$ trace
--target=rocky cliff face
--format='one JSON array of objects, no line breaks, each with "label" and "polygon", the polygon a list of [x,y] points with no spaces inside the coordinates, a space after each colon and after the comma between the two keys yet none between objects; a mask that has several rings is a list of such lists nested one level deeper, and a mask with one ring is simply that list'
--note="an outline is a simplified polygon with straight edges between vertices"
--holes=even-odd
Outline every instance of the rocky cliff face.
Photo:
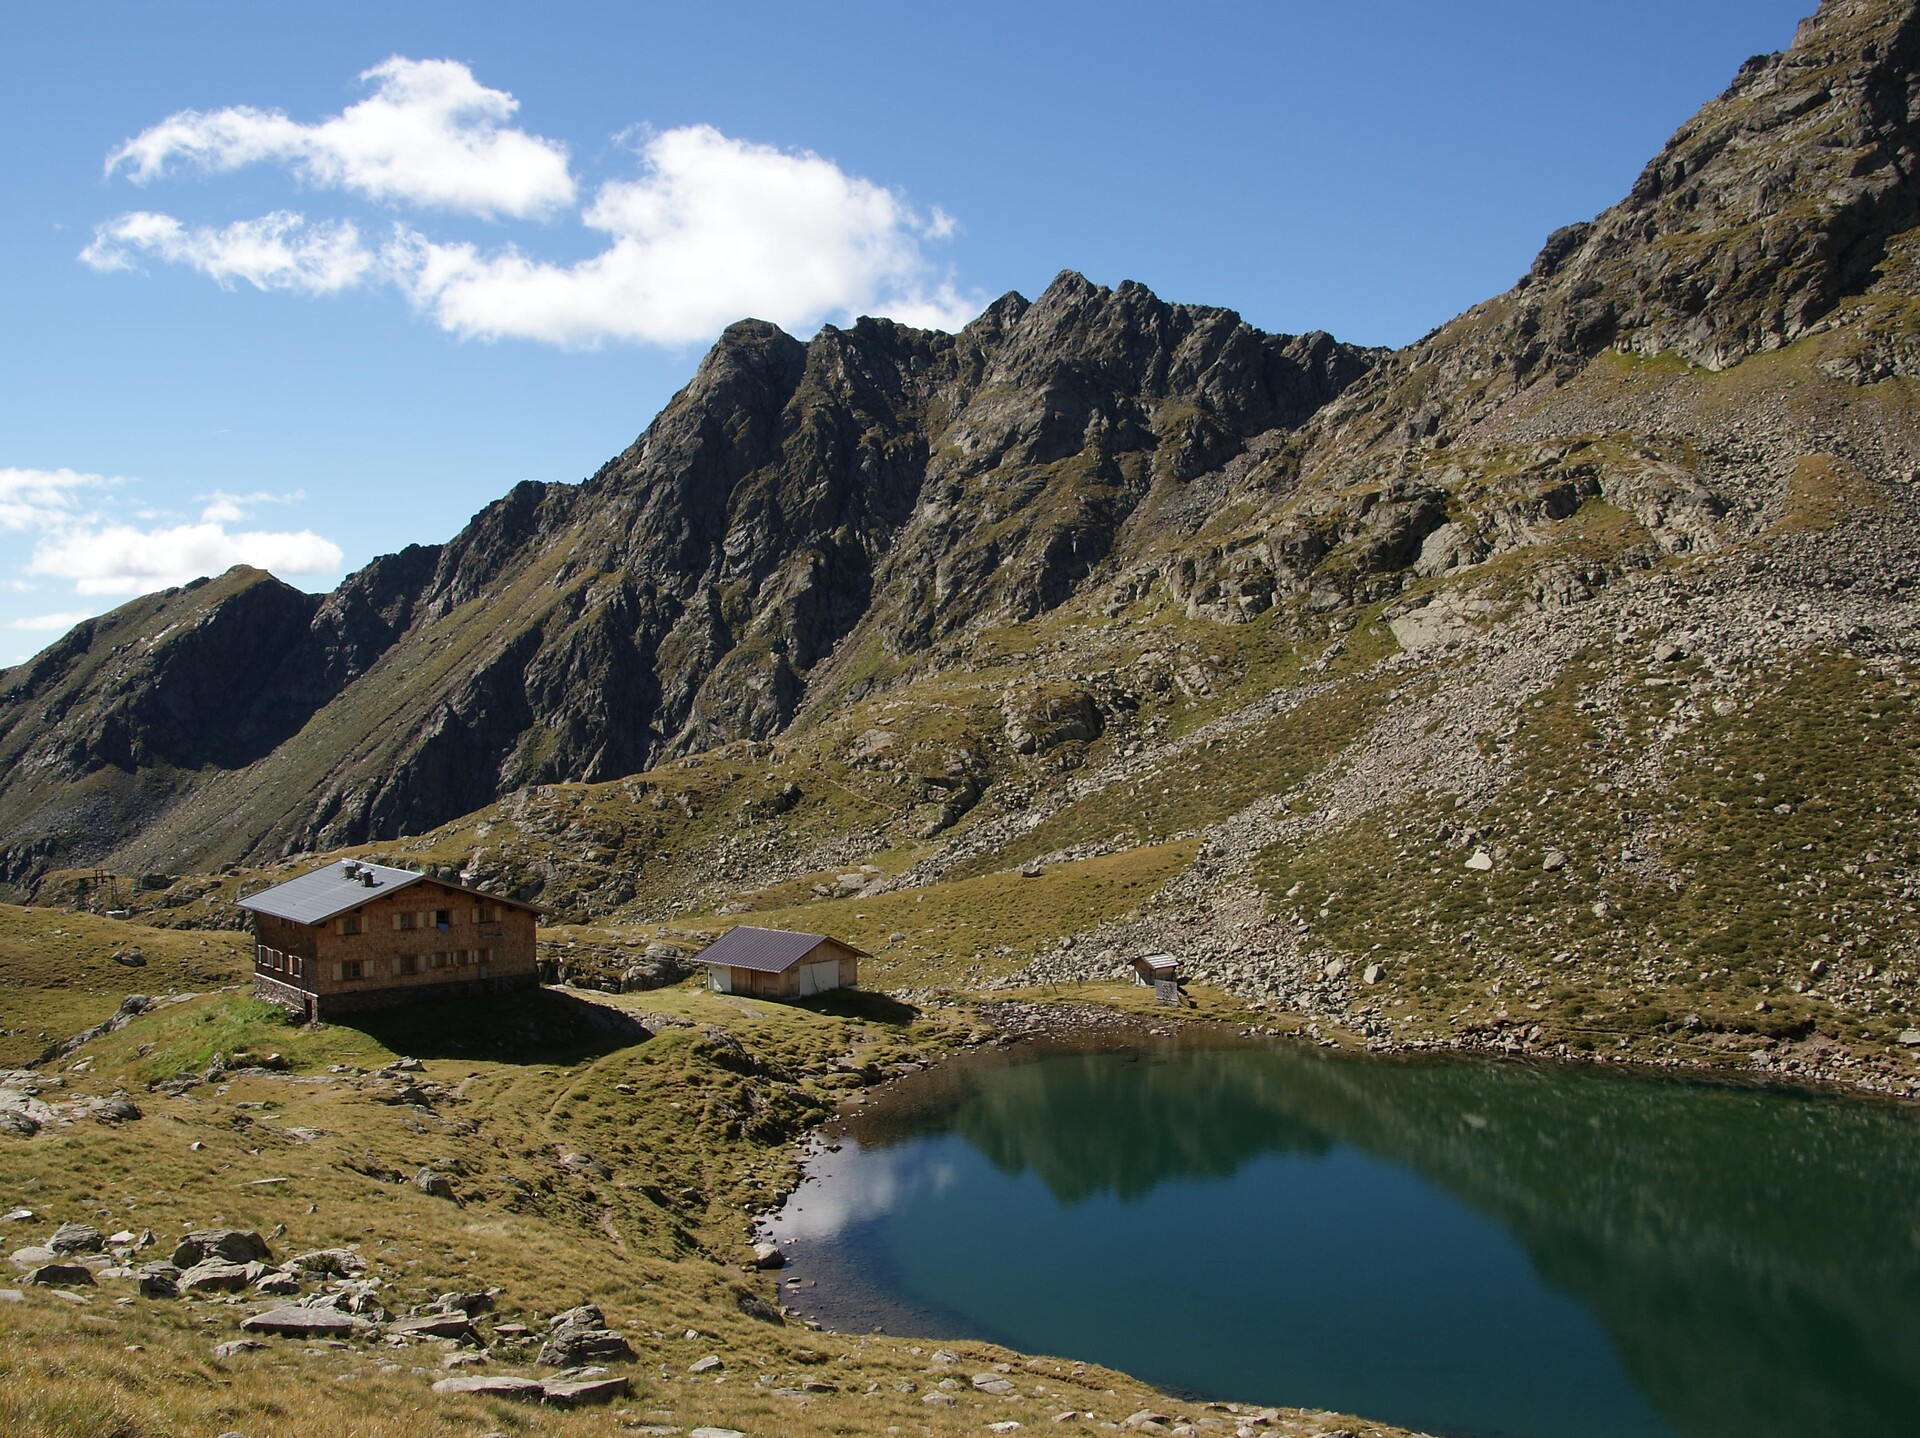
[{"label": "rocky cliff face", "polygon": [[249,572],[123,606],[10,673],[0,695],[0,734],[14,765],[0,797],[13,874],[101,857],[141,832],[152,862],[179,865],[419,831],[527,783],[615,778],[677,753],[779,733],[806,700],[810,677],[863,623],[904,654],[971,624],[1025,619],[1060,605],[1107,556],[1143,498],[1226,462],[1259,437],[1298,426],[1377,358],[1323,336],[1265,336],[1227,311],[1165,304],[1133,284],[1110,292],[1066,273],[1035,304],[1010,295],[955,337],[869,320],[801,342],[760,321],[731,326],[684,389],[633,446],[580,486],[521,484],[446,545],[380,558],[321,601]]}]

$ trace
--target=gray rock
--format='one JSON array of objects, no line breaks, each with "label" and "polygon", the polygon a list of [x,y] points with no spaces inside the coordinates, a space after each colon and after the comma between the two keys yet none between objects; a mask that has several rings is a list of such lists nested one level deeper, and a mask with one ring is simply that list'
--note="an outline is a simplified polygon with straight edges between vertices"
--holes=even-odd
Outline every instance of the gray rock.
[{"label": "gray rock", "polygon": [[102,1251],[105,1242],[99,1230],[87,1225],[68,1222],[59,1226],[47,1241],[47,1247],[57,1254],[65,1256],[80,1253],[93,1253]]},{"label": "gray rock", "polygon": [[1542,867],[1545,872],[1557,872],[1565,868],[1568,861],[1567,856],[1561,851],[1557,849],[1548,850],[1543,859]]},{"label": "gray rock", "polygon": [[240,1325],[243,1331],[289,1337],[348,1338],[371,1335],[376,1331],[374,1325],[366,1319],[331,1308],[290,1306],[267,1310],[244,1319]]},{"label": "gray rock", "polygon": [[786,1261],[784,1254],[776,1243],[768,1241],[755,1244],[753,1248],[753,1267],[762,1270],[775,1270],[784,1266]]},{"label": "gray rock", "polygon": [[150,1263],[141,1266],[136,1273],[139,1293],[144,1297],[159,1298],[173,1298],[178,1296],[181,1270],[169,1263]]},{"label": "gray rock", "polygon": [[722,1360],[716,1355],[707,1355],[689,1365],[687,1371],[691,1374],[699,1375],[720,1369],[724,1366]]},{"label": "gray rock", "polygon": [[0,1109],[0,1132],[24,1138],[34,1137],[39,1131],[41,1126],[36,1119],[24,1112],[14,1109]]},{"label": "gray rock", "polygon": [[541,1382],[531,1379],[500,1375],[454,1375],[434,1382],[431,1391],[444,1395],[473,1395],[536,1402],[545,1401],[545,1390]]},{"label": "gray rock", "polygon": [[270,1270],[255,1280],[253,1287],[256,1292],[272,1296],[289,1296],[299,1293],[301,1285],[299,1278],[292,1273],[281,1270]]},{"label": "gray rock", "polygon": [[176,1247],[171,1257],[172,1264],[186,1271],[207,1260],[218,1260],[233,1264],[268,1261],[271,1256],[267,1244],[257,1231],[221,1228],[192,1231]]},{"label": "gray rock", "polygon": [[492,1311],[494,1306],[493,1295],[485,1291],[453,1292],[441,1294],[431,1306],[434,1310],[444,1313],[458,1313],[470,1317]]},{"label": "gray rock", "polygon": [[537,1361],[543,1366],[569,1368],[591,1363],[635,1360],[634,1351],[622,1335],[599,1326],[568,1323],[556,1327],[538,1352]]},{"label": "gray rock", "polygon": [[307,1252],[289,1259],[284,1266],[289,1270],[317,1276],[333,1276],[345,1278],[358,1278],[366,1272],[367,1262],[358,1254],[348,1249],[327,1249]]},{"label": "gray rock", "polygon": [[249,1287],[258,1276],[245,1265],[225,1262],[215,1259],[202,1262],[185,1269],[178,1282],[178,1289],[181,1294],[208,1292],[239,1292]]},{"label": "gray rock", "polygon": [[94,1285],[94,1274],[85,1265],[66,1263],[48,1263],[29,1270],[22,1276],[22,1281],[29,1285],[56,1287]]},{"label": "gray rock", "polygon": [[43,1245],[29,1245],[13,1251],[9,1260],[19,1267],[32,1267],[57,1261],[61,1256],[52,1249]]},{"label": "gray rock", "polygon": [[429,1314],[394,1320],[387,1325],[389,1333],[415,1337],[426,1337],[464,1341],[477,1339],[471,1320],[463,1314]]},{"label": "gray rock", "polygon": [[448,1199],[453,1199],[455,1195],[452,1183],[447,1177],[430,1168],[422,1167],[416,1174],[413,1181],[415,1187],[431,1196]]},{"label": "gray rock", "polygon": [[973,1375],[971,1382],[974,1389],[996,1396],[1011,1397],[1016,1395],[1016,1388],[1005,1376],[996,1372],[987,1372]]},{"label": "gray rock", "polygon": [[581,1379],[550,1378],[541,1383],[544,1401],[551,1406],[570,1408],[609,1402],[618,1397],[628,1396],[631,1391],[631,1380],[624,1376],[607,1376]]},{"label": "gray rock", "polygon": [[212,1351],[214,1358],[224,1360],[249,1352],[263,1350],[267,1345],[255,1339],[243,1338],[216,1344]]}]

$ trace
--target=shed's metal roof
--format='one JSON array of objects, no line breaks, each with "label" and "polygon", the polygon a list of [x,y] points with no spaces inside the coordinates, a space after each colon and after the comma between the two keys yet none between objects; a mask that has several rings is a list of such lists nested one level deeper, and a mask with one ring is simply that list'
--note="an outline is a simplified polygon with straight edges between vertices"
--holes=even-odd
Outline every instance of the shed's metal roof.
[{"label": "shed's metal roof", "polygon": [[[428,877],[420,873],[362,861],[344,861],[311,872],[237,901],[238,906],[290,921],[309,924],[320,923],[380,897],[384,897]],[[371,873],[374,882],[370,887],[358,875]]]},{"label": "shed's metal roof", "polygon": [[832,942],[858,956],[866,957],[861,950],[828,936],[766,929],[742,925],[731,930],[694,956],[694,962],[714,966],[736,967],[771,973],[783,972],[801,961],[823,944]]},{"label": "shed's metal roof", "polygon": [[1176,970],[1178,965],[1174,955],[1162,952],[1144,954],[1135,960],[1136,965],[1148,967],[1156,972]]}]

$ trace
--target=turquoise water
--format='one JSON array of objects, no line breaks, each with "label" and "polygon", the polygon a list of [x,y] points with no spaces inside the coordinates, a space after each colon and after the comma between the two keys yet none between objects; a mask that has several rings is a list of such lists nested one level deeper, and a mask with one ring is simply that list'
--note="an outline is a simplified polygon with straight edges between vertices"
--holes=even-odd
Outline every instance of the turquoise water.
[{"label": "turquoise water", "polygon": [[1343,1411],[1461,1438],[1789,1438],[1920,1433],[1920,1119],[1907,1107],[1741,1087],[1509,1064],[1335,1059],[1292,1047],[1167,1046],[959,1063],[903,1082],[835,1134],[773,1232],[789,1246],[792,1303],[838,1328],[979,1339],[1118,1367],[1178,1393]]}]

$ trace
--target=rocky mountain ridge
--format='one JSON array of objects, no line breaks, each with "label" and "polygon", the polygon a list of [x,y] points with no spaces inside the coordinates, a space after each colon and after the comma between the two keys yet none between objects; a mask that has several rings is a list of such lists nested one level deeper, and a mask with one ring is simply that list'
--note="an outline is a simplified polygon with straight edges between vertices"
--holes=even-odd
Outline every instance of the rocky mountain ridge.
[{"label": "rocky mountain ridge", "polygon": [[[1022,620],[1059,605],[1110,552],[1127,520],[1156,485],[1178,485],[1272,432],[1296,426],[1378,358],[1322,336],[1263,336],[1226,311],[1165,304],[1134,284],[1107,292],[1067,273],[1034,304],[1010,295],[955,337],[869,320],[802,343],[759,321],[731,326],[683,390],[633,446],[580,486],[524,484],[481,512],[452,542],[380,558],[321,599],[246,570],[139,601],[85,624],[6,678],[0,745],[12,771],[7,872],[25,879],[46,862],[98,859],[147,831],[166,835],[142,847],[175,866],[417,832],[527,783],[618,777],[675,754],[778,733],[801,706],[810,675],[865,620],[905,655],[974,622]],[[245,817],[209,835],[201,816],[237,810]]]}]

